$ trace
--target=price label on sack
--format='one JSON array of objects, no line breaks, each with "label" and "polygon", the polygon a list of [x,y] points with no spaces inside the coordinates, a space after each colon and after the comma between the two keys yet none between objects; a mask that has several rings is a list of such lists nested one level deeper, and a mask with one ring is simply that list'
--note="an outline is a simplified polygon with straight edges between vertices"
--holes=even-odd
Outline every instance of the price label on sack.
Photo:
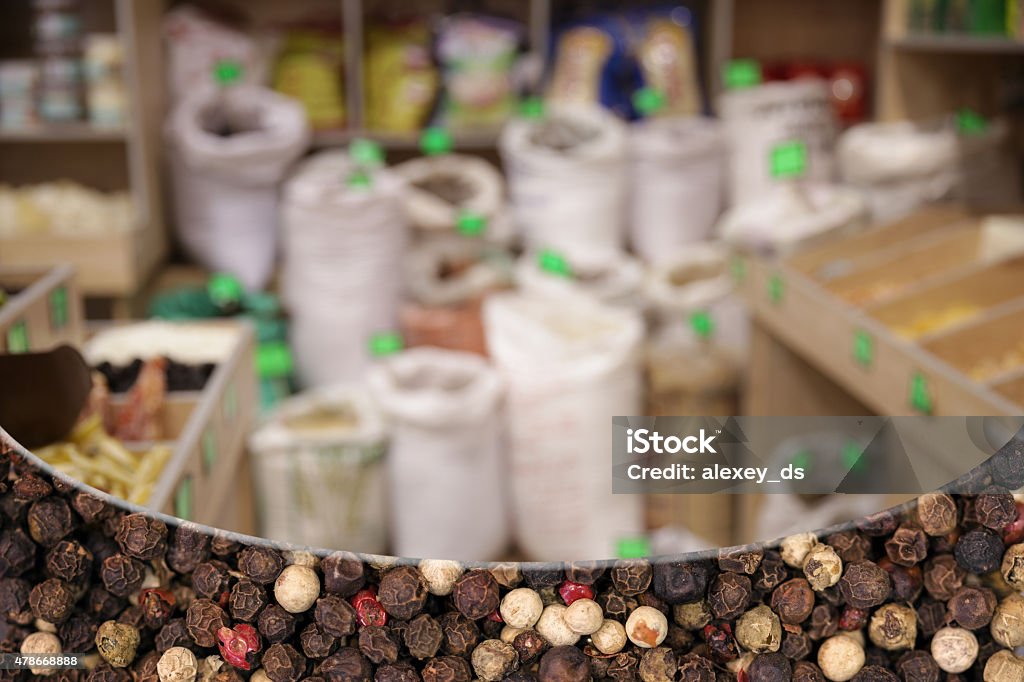
[{"label": "price label on sack", "polygon": [[181,479],[178,485],[175,495],[174,502],[175,516],[185,520],[190,520],[192,516],[192,480],[190,476],[186,476]]},{"label": "price label on sack", "polygon": [[374,168],[384,165],[385,156],[383,150],[379,144],[372,140],[364,138],[356,138],[350,143],[349,150],[349,155],[353,162],[360,166],[368,168]]},{"label": "price label on sack", "polygon": [[853,343],[853,355],[856,362],[866,369],[873,364],[874,348],[874,339],[869,333],[863,330],[856,330],[854,334]]},{"label": "price label on sack", "polygon": [[220,86],[226,86],[240,82],[244,74],[244,70],[242,66],[238,61],[230,59],[221,59],[214,64],[213,73],[213,80]]},{"label": "price label on sack", "polygon": [[696,335],[702,339],[708,339],[714,334],[714,323],[709,312],[705,310],[693,312],[690,316],[690,325]]},{"label": "price label on sack", "polygon": [[372,356],[377,357],[383,357],[397,353],[403,350],[404,346],[404,342],[401,335],[396,332],[389,331],[385,332],[379,332],[372,335],[370,341],[370,351]]},{"label": "price label on sack", "polygon": [[207,285],[207,292],[212,302],[220,308],[230,308],[238,306],[244,293],[244,288],[236,276],[226,273],[215,273],[210,278]]},{"label": "price label on sack", "polygon": [[64,328],[68,322],[68,296],[66,287],[62,286],[55,289],[51,292],[49,297],[50,319],[52,329],[56,331]]},{"label": "price label on sack", "polygon": [[911,376],[910,380],[909,395],[909,401],[912,408],[917,411],[924,414],[932,414],[934,407],[934,399],[931,393],[928,380],[924,374],[920,372],[914,372]]},{"label": "price label on sack", "polygon": [[572,278],[572,270],[566,258],[561,254],[553,250],[546,249],[538,252],[538,264],[541,270],[556,276],[567,278]]},{"label": "price label on sack", "polygon": [[22,320],[17,322],[8,329],[6,336],[7,353],[26,353],[29,349],[29,336],[26,322]]},{"label": "price label on sack", "polygon": [[487,225],[487,220],[485,216],[476,212],[467,210],[461,210],[456,223],[456,229],[458,233],[464,236],[480,236],[485,232]]},{"label": "price label on sack", "polygon": [[637,112],[646,117],[654,115],[666,107],[667,101],[667,97],[663,91],[652,87],[643,87],[636,91],[632,97],[632,103]]},{"label": "price label on sack", "polygon": [[958,110],[955,118],[957,131],[961,134],[966,136],[979,135],[987,131],[989,124],[987,119],[972,109],[966,108]]},{"label": "price label on sack", "polygon": [[767,286],[767,292],[770,301],[775,304],[779,304],[783,301],[785,293],[785,286],[783,278],[778,274],[774,274],[768,279]]},{"label": "price label on sack", "polygon": [[806,143],[798,140],[792,140],[779,143],[772,147],[770,153],[770,173],[773,178],[782,179],[800,178],[806,173],[808,156]]},{"label": "price label on sack", "polygon": [[760,84],[763,78],[761,66],[757,60],[749,59],[738,59],[727,62],[723,69],[723,78],[726,88],[731,90],[752,87]]},{"label": "price label on sack", "polygon": [[543,100],[539,97],[526,97],[519,103],[519,113],[523,118],[532,119],[539,119],[544,117],[545,113],[545,105]]},{"label": "price label on sack", "polygon": [[423,153],[428,156],[434,156],[443,155],[451,152],[453,145],[452,138],[449,132],[444,128],[437,126],[433,126],[425,129],[421,135],[420,140],[420,148]]},{"label": "price label on sack", "polygon": [[644,558],[651,555],[650,543],[647,537],[641,536],[633,537],[620,538],[617,543],[617,554],[619,559],[629,559]]}]

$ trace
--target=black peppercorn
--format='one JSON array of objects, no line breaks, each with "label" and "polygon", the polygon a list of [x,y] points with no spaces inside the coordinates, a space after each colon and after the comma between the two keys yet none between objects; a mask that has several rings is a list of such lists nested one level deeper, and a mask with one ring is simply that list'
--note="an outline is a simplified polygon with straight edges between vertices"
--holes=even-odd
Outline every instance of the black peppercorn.
[{"label": "black peppercorn", "polygon": [[284,567],[285,563],[283,558],[279,552],[267,547],[250,546],[242,550],[238,556],[238,568],[243,573],[258,584],[264,585],[274,582]]},{"label": "black peppercorn", "polygon": [[370,663],[353,647],[341,647],[338,651],[324,660],[319,667],[320,672],[330,681],[351,682],[370,682],[373,676],[373,669]]},{"label": "black peppercorn", "polygon": [[756,655],[747,668],[746,672],[749,682],[789,682],[792,677],[792,666],[789,660],[782,654],[776,653],[764,653]]},{"label": "black peppercorn", "polygon": [[155,638],[155,646],[157,651],[161,653],[173,647],[182,647],[190,649],[195,649],[196,645],[189,634],[186,622],[184,618],[175,618],[170,620],[160,629]]},{"label": "black peppercorn", "polygon": [[50,578],[34,586],[30,592],[29,599],[30,608],[35,616],[51,623],[57,624],[62,622],[70,616],[74,607],[75,597],[73,589],[65,582],[56,578]]},{"label": "black peppercorn", "polygon": [[141,513],[127,515],[121,519],[120,527],[115,538],[124,554],[145,561],[150,561],[164,555],[167,548],[166,544],[168,532],[166,525],[161,521]]},{"label": "black peppercorn", "polygon": [[404,565],[390,569],[381,576],[377,598],[384,610],[392,617],[404,620],[410,619],[422,611],[426,603],[428,591],[425,582],[417,569],[411,566]]},{"label": "black peppercorn", "polygon": [[848,565],[838,584],[839,590],[847,604],[856,608],[866,609],[881,605],[889,598],[891,591],[891,583],[888,573],[875,563],[866,560]]},{"label": "black peppercorn", "polygon": [[960,626],[969,630],[977,630],[986,626],[991,622],[997,603],[997,599],[994,593],[986,588],[963,586],[952,596],[947,605],[949,616]]},{"label": "black peppercorn", "polygon": [[422,660],[436,655],[444,638],[441,626],[434,618],[427,614],[421,614],[409,622],[402,634],[403,642],[412,657]]},{"label": "black peppercorn", "polygon": [[132,682],[131,674],[124,668],[114,667],[105,661],[102,661],[87,674],[86,682]]},{"label": "black peppercorn", "polygon": [[861,532],[870,537],[882,537],[892,534],[896,529],[898,525],[898,520],[895,514],[890,510],[885,510],[880,512],[864,517],[856,522],[857,527]]},{"label": "black peppercorn", "polygon": [[569,581],[585,585],[592,585],[598,581],[604,574],[606,569],[602,562],[592,561],[577,561],[568,563],[565,569],[566,577]]},{"label": "black peppercorn", "polygon": [[751,581],[747,576],[729,572],[725,572],[716,577],[709,588],[707,600],[712,612],[716,618],[731,620],[737,618],[746,609],[751,597]]},{"label": "black peppercorn", "polygon": [[917,518],[923,531],[930,536],[943,536],[955,530],[958,518],[958,511],[956,502],[951,496],[944,493],[931,493],[922,496],[918,499],[916,508]]},{"label": "black peppercorn", "polygon": [[355,633],[357,625],[357,614],[355,610],[347,601],[335,594],[329,594],[318,599],[314,609],[314,617],[317,623],[329,634],[338,638],[346,637]]},{"label": "black peppercorn", "polygon": [[795,661],[807,658],[811,653],[813,649],[813,642],[804,630],[795,629],[792,631],[787,631],[783,639],[780,651],[788,658]]},{"label": "black peppercorn", "polygon": [[140,561],[122,554],[116,554],[104,560],[101,566],[100,575],[106,589],[112,594],[119,597],[125,597],[140,588],[145,578],[145,565]]},{"label": "black peppercorn", "polygon": [[923,574],[923,580],[925,588],[929,595],[935,599],[947,602],[963,583],[966,573],[951,554],[941,554],[926,562]]},{"label": "black peppercorn", "polygon": [[715,676],[715,671],[713,662],[705,657],[695,653],[689,653],[681,657],[679,664],[679,670],[680,682],[714,682]]},{"label": "black peppercorn", "polygon": [[480,635],[479,630],[474,622],[458,612],[447,612],[440,617],[439,621],[443,634],[443,648],[445,652],[453,656],[468,657],[477,643]]},{"label": "black peppercorn", "polygon": [[640,594],[636,596],[636,601],[639,606],[648,606],[662,612],[667,618],[670,614],[671,610],[667,603],[648,591]]},{"label": "black peppercorn", "polygon": [[1024,441],[1020,437],[1015,436],[989,459],[986,467],[996,484],[1004,486],[1008,489],[1014,490],[1024,487]]},{"label": "black peppercorn", "polygon": [[916,610],[917,616],[918,628],[921,634],[925,637],[930,637],[947,624],[948,622],[946,605],[942,602],[932,599],[925,598],[918,606]]},{"label": "black peppercorn", "polygon": [[192,573],[192,586],[197,596],[220,603],[230,588],[231,577],[229,573],[230,567],[224,562],[217,560],[211,560],[199,564]]},{"label": "black peppercorn", "polygon": [[1000,486],[991,486],[983,490],[974,501],[974,512],[979,524],[994,530],[1001,530],[1017,519],[1017,511],[1015,501],[1011,492],[1007,489]]},{"label": "black peppercorn", "polygon": [[890,598],[896,601],[915,601],[923,588],[923,574],[919,565],[907,567],[896,564],[887,557],[882,557],[877,564],[888,572],[892,586],[892,591]]},{"label": "black peppercorn", "polygon": [[124,609],[126,602],[121,598],[117,597],[101,586],[93,586],[86,598],[85,611],[100,622],[112,619]]},{"label": "black peppercorn", "polygon": [[640,657],[634,650],[617,654],[612,657],[607,672],[608,677],[618,682],[634,682],[639,679],[638,672]]},{"label": "black peppercorn", "polygon": [[521,566],[522,573],[527,586],[539,591],[544,588],[554,588],[563,582],[565,578],[565,574],[563,569],[560,564],[546,563],[526,563]]},{"label": "black peppercorn", "polygon": [[74,491],[71,496],[71,505],[74,510],[87,525],[101,521],[112,513],[113,507],[94,495],[83,491]]},{"label": "black peppercorn", "polygon": [[336,594],[342,597],[348,597],[353,595],[365,585],[365,576],[363,562],[354,554],[347,552],[334,552],[323,559],[320,566],[324,576],[324,588],[327,592]]},{"label": "black peppercorn", "polygon": [[463,658],[451,656],[441,656],[429,660],[421,672],[423,682],[470,682],[472,676],[469,665]]},{"label": "black peppercorn", "polygon": [[71,532],[73,528],[73,521],[71,509],[64,499],[56,497],[46,497],[33,503],[29,509],[27,519],[27,523],[30,535],[37,543],[45,547],[52,547]]},{"label": "black peppercorn", "polygon": [[538,633],[532,629],[522,631],[515,637],[512,644],[518,655],[521,664],[527,665],[538,659],[548,649],[548,642]]},{"label": "black peppercorn", "polygon": [[476,620],[487,616],[497,610],[501,599],[499,586],[489,571],[477,569],[465,573],[455,582],[452,595],[454,604],[461,613],[472,620]]},{"label": "black peppercorn", "polygon": [[91,552],[78,542],[73,540],[61,540],[47,553],[46,562],[46,572],[52,577],[59,578],[69,583],[77,583],[86,578],[92,569],[93,557]]},{"label": "black peppercorn", "polygon": [[57,633],[63,649],[69,652],[84,652],[90,650],[94,644],[98,624],[88,617],[82,614],[74,614],[58,626]]},{"label": "black peppercorn", "polygon": [[395,664],[385,664],[378,667],[374,676],[374,682],[420,682],[421,678],[419,674],[413,666],[407,662],[402,661]]},{"label": "black peppercorn", "polygon": [[895,670],[905,682],[939,682],[941,672],[937,664],[930,654],[921,650],[912,650],[902,655],[896,663]]},{"label": "black peppercorn", "polygon": [[[268,642],[275,643],[284,641],[293,635],[296,628],[295,617],[277,604],[271,604],[262,610],[257,618],[257,628],[259,632]],[[325,631],[337,637],[331,630],[325,627]],[[323,627],[324,623],[320,620],[316,621]]]},{"label": "black peppercorn", "polygon": [[1000,537],[990,529],[984,528],[977,528],[969,531],[960,537],[954,549],[954,555],[958,564],[967,572],[973,574],[984,574],[997,569],[1000,565],[1002,558],[1004,546]]},{"label": "black peppercorn", "polygon": [[548,650],[541,658],[538,670],[538,682],[589,682],[591,674],[589,658],[579,649],[573,646],[558,646]]},{"label": "black peppercorn", "polygon": [[851,563],[869,558],[871,554],[871,544],[867,537],[858,531],[851,530],[834,533],[826,537],[826,543],[834,549],[845,565]]},{"label": "black peppercorn", "polygon": [[15,481],[12,490],[14,497],[21,501],[32,502],[42,499],[50,495],[53,491],[53,487],[41,477],[33,473],[26,473]]},{"label": "black peppercorn", "polygon": [[28,607],[29,594],[32,588],[31,584],[26,580],[18,578],[5,578],[0,580],[0,616],[5,617],[10,620],[16,620]]},{"label": "black peppercorn", "polygon": [[239,549],[239,543],[232,539],[230,535],[223,531],[216,531],[210,541],[210,550],[213,555],[220,557],[227,557],[236,554]]},{"label": "black peppercorn", "polygon": [[100,566],[107,558],[120,553],[120,549],[116,542],[111,538],[106,536],[100,530],[93,528],[90,531],[83,541],[84,546],[91,552],[94,558],[94,566]]},{"label": "black peppercorn", "polygon": [[852,682],[899,682],[900,678],[890,670],[879,665],[866,665],[852,678]]},{"label": "black peppercorn", "polygon": [[171,537],[166,555],[166,562],[170,568],[180,574],[188,574],[193,572],[197,566],[210,556],[210,537],[193,524],[185,522],[178,526]]},{"label": "black peppercorn", "polygon": [[793,672],[793,682],[825,682],[825,678],[819,667],[814,663],[807,661],[799,661],[794,665]]},{"label": "black peppercorn", "polygon": [[654,594],[671,605],[696,601],[703,598],[709,581],[709,571],[706,562],[682,561],[658,561],[653,566],[653,574],[652,581]]},{"label": "black peppercorn", "polygon": [[220,628],[230,626],[224,610],[208,599],[196,599],[188,607],[186,611],[186,624],[189,635],[198,646],[207,648],[217,645],[217,633]]},{"label": "black peppercorn", "polygon": [[827,604],[818,604],[813,608],[806,627],[807,634],[812,640],[816,641],[828,638],[835,634],[838,629],[838,614],[835,608]]},{"label": "black peppercorn", "polygon": [[268,603],[268,598],[265,588],[248,579],[242,579],[233,585],[230,591],[228,602],[228,608],[232,618],[238,621],[253,622],[261,611]]},{"label": "black peppercorn", "polygon": [[489,618],[481,621],[480,627],[483,639],[500,639],[500,635],[504,627],[503,623]]},{"label": "black peppercorn", "polygon": [[911,526],[900,526],[885,543],[885,550],[890,560],[896,564],[907,567],[912,566],[925,559],[928,547],[927,537],[922,529]]},{"label": "black peppercorn", "polygon": [[611,619],[624,623],[630,614],[638,605],[637,601],[632,598],[624,596],[616,590],[608,590],[598,595],[595,601],[602,607],[605,617]]},{"label": "black peppercorn", "polygon": [[306,669],[306,660],[295,648],[288,644],[276,643],[268,647],[262,659],[262,668],[271,682],[296,682],[304,677]]},{"label": "black peppercorn", "polygon": [[653,573],[651,564],[645,560],[639,559],[632,560],[619,560],[614,563],[610,572],[612,583],[617,593],[624,597],[631,597],[646,591],[650,585]]},{"label": "black peppercorn", "polygon": [[154,650],[137,659],[132,668],[132,677],[134,682],[160,682],[159,676],[157,668],[160,657]]},{"label": "black peppercorn", "polygon": [[642,682],[674,682],[677,673],[678,665],[676,657],[672,649],[665,646],[661,646],[644,650],[641,656],[638,673]]},{"label": "black peppercorn", "polygon": [[768,594],[788,578],[788,572],[780,554],[776,551],[768,551],[764,556],[753,576],[753,589],[762,594]]},{"label": "black peppercorn", "polygon": [[742,546],[720,549],[718,555],[719,570],[748,575],[753,575],[757,570],[764,556],[764,552],[759,546],[753,545]]},{"label": "black peppercorn", "polygon": [[324,631],[317,623],[309,623],[301,632],[299,638],[300,644],[304,654],[307,658],[320,659],[331,655],[337,646],[338,640]]},{"label": "black peppercorn", "polygon": [[797,625],[803,622],[810,616],[814,606],[814,592],[807,580],[803,578],[794,578],[781,584],[772,592],[771,601],[771,607],[778,614],[781,621],[786,624]]}]

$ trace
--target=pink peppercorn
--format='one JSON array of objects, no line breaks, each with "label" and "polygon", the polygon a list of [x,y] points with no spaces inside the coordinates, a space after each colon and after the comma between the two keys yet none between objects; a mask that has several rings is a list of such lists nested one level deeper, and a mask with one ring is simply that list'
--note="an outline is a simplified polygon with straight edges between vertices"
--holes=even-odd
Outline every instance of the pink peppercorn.
[{"label": "pink peppercorn", "polygon": [[251,670],[253,655],[261,650],[261,643],[259,634],[253,626],[244,623],[236,625],[234,628],[222,627],[216,632],[219,643],[219,649],[223,659],[233,666],[243,670]]},{"label": "pink peppercorn", "polygon": [[594,592],[591,586],[569,581],[564,581],[558,588],[559,594],[567,606],[572,604],[575,601],[582,598],[590,599],[594,599]]},{"label": "pink peppercorn", "polygon": [[388,615],[377,598],[377,590],[375,586],[371,586],[359,591],[349,599],[351,604],[355,609],[360,626],[383,626],[387,623]]}]

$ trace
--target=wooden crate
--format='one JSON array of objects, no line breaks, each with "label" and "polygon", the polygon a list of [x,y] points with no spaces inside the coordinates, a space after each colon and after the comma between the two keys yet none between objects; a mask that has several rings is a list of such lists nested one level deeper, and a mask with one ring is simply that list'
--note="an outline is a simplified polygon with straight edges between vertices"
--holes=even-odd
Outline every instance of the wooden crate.
[{"label": "wooden crate", "polygon": [[78,290],[74,268],[65,264],[50,268],[25,266],[0,266],[0,289],[8,292],[9,300],[0,309],[0,352],[18,352],[47,350],[62,344],[79,345],[84,337],[82,302]]}]

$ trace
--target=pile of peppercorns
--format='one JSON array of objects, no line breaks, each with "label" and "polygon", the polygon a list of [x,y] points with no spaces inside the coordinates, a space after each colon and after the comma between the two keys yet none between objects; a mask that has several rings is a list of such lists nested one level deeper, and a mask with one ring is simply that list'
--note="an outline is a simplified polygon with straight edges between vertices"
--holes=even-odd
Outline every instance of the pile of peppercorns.
[{"label": "pile of peppercorns", "polygon": [[[971,495],[929,494],[912,504],[827,531],[791,536],[771,545],[722,549],[717,556],[556,564],[464,564],[439,560],[410,561],[340,552],[321,555],[264,544],[245,544],[230,535],[130,511],[69,481],[44,474],[33,462],[0,445],[0,609],[4,617],[0,653],[89,653],[91,670],[31,671],[60,680],[167,682],[337,680],[343,682],[564,682],[610,679],[619,682],[941,682],[1024,682],[1024,659],[1014,653],[1024,638],[1024,506],[1009,491],[1024,486],[1024,453],[1014,440],[971,477],[979,492]],[[0,680],[28,679],[29,672],[4,670]]]}]

